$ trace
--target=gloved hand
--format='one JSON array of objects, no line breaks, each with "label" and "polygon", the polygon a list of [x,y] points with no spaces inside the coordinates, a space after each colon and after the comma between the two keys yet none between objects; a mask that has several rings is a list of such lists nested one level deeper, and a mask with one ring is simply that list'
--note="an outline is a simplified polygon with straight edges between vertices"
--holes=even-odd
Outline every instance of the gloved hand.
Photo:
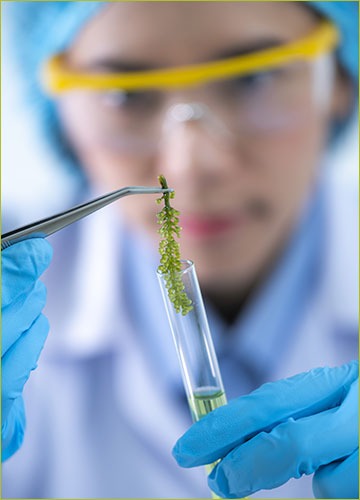
[{"label": "gloved hand", "polygon": [[46,290],[44,284],[37,280],[49,264],[52,256],[52,248],[46,240],[41,238],[35,238],[17,243],[1,251],[2,265],[2,460],[9,458],[22,444],[25,426],[25,416],[22,391],[31,371],[36,368],[36,364],[48,333],[49,328],[48,321],[41,313],[46,301]]},{"label": "gloved hand", "polygon": [[262,489],[270,489],[280,486],[291,478],[315,472],[313,479],[313,491],[317,498],[358,498],[358,361],[334,368],[320,368],[272,383],[265,384],[250,394],[231,401],[228,405],[218,408],[196,423],[179,439],[172,453],[180,466],[189,467],[207,464],[222,459],[210,474],[208,481],[210,488],[219,495],[228,498],[241,498]]}]

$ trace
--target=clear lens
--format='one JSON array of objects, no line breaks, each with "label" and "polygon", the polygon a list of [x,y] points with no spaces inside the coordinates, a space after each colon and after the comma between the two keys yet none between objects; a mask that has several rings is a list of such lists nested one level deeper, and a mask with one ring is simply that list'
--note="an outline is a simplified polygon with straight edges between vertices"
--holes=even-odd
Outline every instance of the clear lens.
[{"label": "clear lens", "polygon": [[[332,87],[331,56],[324,56],[311,63],[299,61],[270,71],[266,71],[242,77],[222,80],[193,89],[171,91],[167,92],[152,90],[140,92],[126,92],[120,91],[104,92],[78,91],[66,94],[62,99],[71,102],[72,112],[82,118],[81,126],[83,135],[120,154],[148,154],[157,150],[168,130],[172,130],[179,123],[197,120],[199,125],[221,136],[249,136],[254,139],[265,134],[277,134],[298,126],[306,121],[310,114],[318,111],[319,103],[324,107],[324,99],[327,103]],[[179,119],[176,113],[168,113],[178,105],[194,101],[208,111],[196,117],[192,116]]]},{"label": "clear lens", "polygon": [[[265,133],[276,133],[290,127],[297,126],[304,118],[306,110],[311,109],[311,66],[305,63],[295,63],[278,69],[255,74],[218,84],[219,101],[227,103],[227,110],[223,106],[224,118],[229,124],[231,128],[241,134],[255,135]],[[226,117],[224,112],[228,113]]]}]

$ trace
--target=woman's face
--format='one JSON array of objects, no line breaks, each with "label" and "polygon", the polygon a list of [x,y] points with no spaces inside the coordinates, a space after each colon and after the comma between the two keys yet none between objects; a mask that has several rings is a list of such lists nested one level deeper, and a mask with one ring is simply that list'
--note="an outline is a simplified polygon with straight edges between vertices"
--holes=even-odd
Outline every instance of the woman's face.
[{"label": "woman's face", "polygon": [[[314,184],[321,152],[324,145],[328,120],[338,107],[335,97],[321,109],[310,100],[300,119],[280,129],[251,134],[245,127],[222,131],[223,123],[209,103],[210,120],[178,121],[168,118],[165,111],[154,122],[158,128],[158,141],[155,147],[145,151],[119,147],[88,132],[88,118],[74,97],[60,99],[60,112],[69,138],[89,177],[105,191],[128,185],[158,185],[157,177],[161,172],[176,192],[173,204],[181,213],[182,232],[180,241],[182,257],[194,260],[203,286],[223,290],[249,285],[272,260],[286,240]],[[319,23],[312,12],[295,2],[230,2],[156,2],[120,3],[107,6],[82,29],[69,51],[68,62],[75,68],[110,71],[116,69],[147,69],[194,64],[216,59],[223,54],[232,55],[271,43],[285,43],[308,34]],[[160,208],[150,196],[128,197],[118,205],[125,214],[128,222],[147,231],[157,241],[156,213]],[[165,96],[167,108],[178,103],[201,102],[206,98],[206,91],[179,89]],[[138,126],[131,124],[132,137],[144,130],[151,134],[155,125],[140,117]],[[104,103],[104,113],[117,113],[111,94],[108,104]],[[299,79],[297,85],[303,85],[305,94],[308,76]],[[123,130],[119,130],[119,141],[128,137]],[[256,111],[261,118],[262,107]]]}]

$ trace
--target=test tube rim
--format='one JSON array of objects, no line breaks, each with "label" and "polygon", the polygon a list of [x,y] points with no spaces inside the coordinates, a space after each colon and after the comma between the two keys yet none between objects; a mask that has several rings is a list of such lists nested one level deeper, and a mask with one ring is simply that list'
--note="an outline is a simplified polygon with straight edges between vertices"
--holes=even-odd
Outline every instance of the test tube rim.
[{"label": "test tube rim", "polygon": [[[181,276],[182,276],[187,273],[190,272],[192,268],[195,268],[195,265],[193,261],[189,259],[181,259],[180,261],[182,265],[184,265],[188,266],[177,273]],[[159,277],[163,277],[167,275],[169,273],[164,273],[158,270],[157,268],[157,274]]]}]

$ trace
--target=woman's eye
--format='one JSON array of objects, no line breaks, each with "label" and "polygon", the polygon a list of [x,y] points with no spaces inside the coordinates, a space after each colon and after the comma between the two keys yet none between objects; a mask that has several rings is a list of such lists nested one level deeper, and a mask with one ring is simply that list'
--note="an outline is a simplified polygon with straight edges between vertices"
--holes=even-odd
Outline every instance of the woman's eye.
[{"label": "woman's eye", "polygon": [[127,112],[133,112],[142,113],[156,110],[162,97],[157,93],[153,91],[135,92],[117,90],[113,91],[104,92],[100,95],[102,104],[107,107],[116,110]]},{"label": "woman's eye", "polygon": [[263,87],[275,82],[280,75],[280,70],[274,71],[266,71],[248,75],[233,80],[233,85],[242,90],[256,90]]},{"label": "woman's eye", "polygon": [[131,104],[137,101],[137,100],[141,100],[141,96],[139,96],[139,93],[133,93],[124,91],[120,91],[116,90],[117,91],[110,91],[101,93],[101,100],[104,105],[111,107],[117,108],[121,108]]}]

